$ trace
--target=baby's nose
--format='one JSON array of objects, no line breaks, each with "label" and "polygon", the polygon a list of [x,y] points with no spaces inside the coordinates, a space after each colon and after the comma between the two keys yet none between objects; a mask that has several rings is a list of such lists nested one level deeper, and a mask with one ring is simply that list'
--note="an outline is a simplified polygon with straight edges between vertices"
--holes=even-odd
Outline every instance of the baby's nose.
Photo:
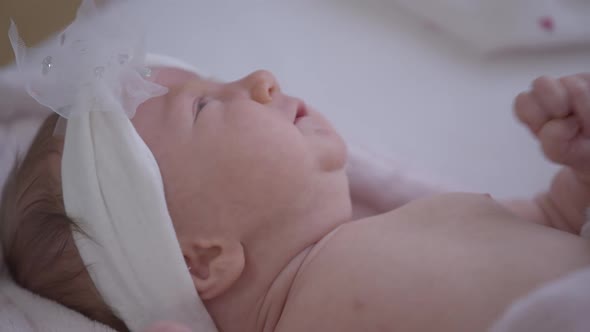
[{"label": "baby's nose", "polygon": [[262,104],[266,104],[271,102],[274,94],[280,91],[280,87],[275,77],[271,72],[264,70],[259,70],[254,72],[247,76],[242,80],[249,92],[252,99]]}]

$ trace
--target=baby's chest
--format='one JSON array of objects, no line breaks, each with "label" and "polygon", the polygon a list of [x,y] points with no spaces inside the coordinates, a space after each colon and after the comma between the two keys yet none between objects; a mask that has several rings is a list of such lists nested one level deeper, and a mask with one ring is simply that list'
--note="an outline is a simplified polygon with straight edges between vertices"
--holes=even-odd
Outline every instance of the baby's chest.
[{"label": "baby's chest", "polygon": [[590,263],[590,247],[583,241],[564,233],[520,221],[486,199],[476,198],[475,206],[464,208],[449,200],[444,199],[433,204],[418,204],[390,214],[345,226],[337,232],[307,266],[298,279],[285,309],[307,317],[303,330],[344,331],[378,331],[395,329],[402,331],[482,331],[514,300],[524,295],[537,286]]}]

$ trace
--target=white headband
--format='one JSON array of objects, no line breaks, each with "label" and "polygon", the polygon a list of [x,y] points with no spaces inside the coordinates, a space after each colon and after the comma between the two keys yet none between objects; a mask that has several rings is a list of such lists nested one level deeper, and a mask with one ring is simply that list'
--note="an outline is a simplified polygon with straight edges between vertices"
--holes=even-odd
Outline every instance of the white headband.
[{"label": "white headband", "polygon": [[[165,200],[162,178],[154,156],[134,128],[130,120],[139,104],[152,97],[165,94],[167,89],[143,79],[149,75],[138,29],[129,28],[121,7],[96,17],[93,0],[84,0],[75,21],[51,43],[32,55],[24,46],[13,23],[9,33],[21,72],[27,77],[27,91],[39,102],[68,119],[62,161],[62,175],[63,197],[67,215],[77,223],[88,236],[74,233],[74,241],[96,287],[105,301],[132,331],[141,331],[158,320],[178,321],[199,332],[217,331],[215,326],[198,295],[182,255]],[[160,57],[155,57],[151,60],[161,65],[170,65],[190,70],[195,70],[184,64]]]}]

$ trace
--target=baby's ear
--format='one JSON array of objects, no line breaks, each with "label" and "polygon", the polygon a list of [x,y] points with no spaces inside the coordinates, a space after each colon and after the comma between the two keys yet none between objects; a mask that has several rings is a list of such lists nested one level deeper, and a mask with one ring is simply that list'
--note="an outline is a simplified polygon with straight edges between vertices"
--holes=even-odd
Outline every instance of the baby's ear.
[{"label": "baby's ear", "polygon": [[201,299],[204,300],[210,300],[222,294],[234,284],[241,275],[243,271],[245,263],[245,257],[243,247],[238,241],[224,240],[207,240],[198,239],[182,244],[182,251],[186,262],[189,268],[193,281]]}]

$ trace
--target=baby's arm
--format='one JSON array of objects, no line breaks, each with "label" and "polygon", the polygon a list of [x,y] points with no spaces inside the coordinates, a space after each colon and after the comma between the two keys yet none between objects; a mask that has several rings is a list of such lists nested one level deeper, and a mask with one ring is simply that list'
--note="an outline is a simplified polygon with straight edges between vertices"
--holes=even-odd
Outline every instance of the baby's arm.
[{"label": "baby's arm", "polygon": [[554,178],[549,191],[538,196],[532,201],[511,202],[507,205],[516,213],[524,218],[570,232],[579,234],[587,218],[587,211],[590,205],[590,74],[578,74],[556,80],[544,77],[537,79],[533,84],[532,90],[518,95],[515,104],[515,111],[517,116],[530,130],[540,142],[544,152],[548,159],[565,166]]}]

